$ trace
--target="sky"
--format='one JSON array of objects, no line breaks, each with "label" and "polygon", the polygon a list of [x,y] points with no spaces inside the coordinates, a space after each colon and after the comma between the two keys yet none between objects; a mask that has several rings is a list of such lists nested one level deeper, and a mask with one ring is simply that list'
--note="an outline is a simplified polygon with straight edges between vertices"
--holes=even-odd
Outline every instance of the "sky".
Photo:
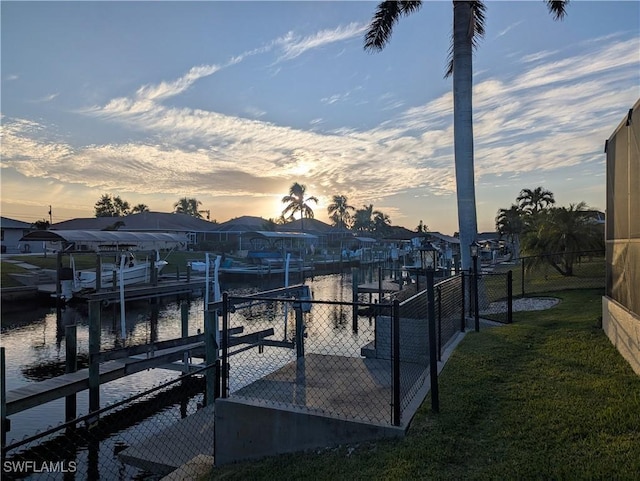
[{"label": "sky", "polygon": [[[378,3],[361,1],[253,2],[1,2],[1,125],[0,213],[5,217],[31,222],[52,217],[53,222],[94,215],[94,205],[103,194],[118,195],[132,206],[143,202],[153,211],[170,212],[181,197],[196,198],[218,223],[244,215],[278,218],[285,206],[281,201],[295,181],[320,201],[311,205],[318,220],[328,221],[327,208],[333,195],[344,195],[356,209],[370,204],[390,217],[392,223],[414,230],[421,220],[431,230],[449,234],[458,231],[454,164],[452,78],[444,78],[452,29],[452,2],[425,1],[420,11],[400,20],[383,52],[365,52],[363,36]],[[542,187],[554,193],[558,206],[584,201],[592,208],[605,211],[605,142],[640,96],[640,2],[572,1],[565,20],[555,21],[543,1],[486,2],[486,33],[474,55],[474,139],[478,231],[494,231],[497,209],[511,207],[521,189]]]}]

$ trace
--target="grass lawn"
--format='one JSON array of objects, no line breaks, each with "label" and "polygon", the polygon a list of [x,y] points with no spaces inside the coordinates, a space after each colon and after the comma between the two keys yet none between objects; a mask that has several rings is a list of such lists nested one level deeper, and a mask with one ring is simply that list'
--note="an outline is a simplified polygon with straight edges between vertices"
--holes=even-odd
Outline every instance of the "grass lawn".
[{"label": "grass lawn", "polygon": [[640,475],[640,379],[618,353],[600,329],[601,298],[599,289],[565,291],[545,294],[561,298],[562,302],[551,310],[515,314],[514,324],[469,333],[449,360],[440,377],[440,414],[431,413],[429,397],[419,409],[405,439],[331,448],[304,454],[288,455],[213,469],[208,479],[271,479],[275,480],[360,479],[408,480],[419,479],[477,479],[481,480],[544,479],[613,479],[638,480]]},{"label": "grass lawn", "polygon": [[[536,266],[525,271],[524,278],[524,290],[527,295],[543,292],[553,292],[565,289],[604,288],[606,275],[605,257],[585,257],[574,265],[574,276],[563,276],[547,264]],[[504,272],[512,269],[513,277],[513,293],[517,296],[521,295],[523,290],[522,265],[498,265],[494,272]],[[604,294],[603,289],[599,293]]]}]

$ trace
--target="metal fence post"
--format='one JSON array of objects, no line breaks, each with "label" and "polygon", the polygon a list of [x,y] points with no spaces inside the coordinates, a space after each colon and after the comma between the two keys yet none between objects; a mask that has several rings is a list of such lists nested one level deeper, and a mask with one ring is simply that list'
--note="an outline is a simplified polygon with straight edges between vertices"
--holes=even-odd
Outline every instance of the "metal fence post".
[{"label": "metal fence post", "polygon": [[358,333],[358,306],[357,308],[358,300],[358,292],[359,272],[359,268],[352,268],[352,329],[354,333]]},{"label": "metal fence post", "polygon": [[465,316],[466,312],[465,307],[466,309],[466,299],[465,288],[466,290],[464,272],[460,272],[461,282],[461,308],[462,306],[461,313],[461,320],[460,331],[463,332],[466,330],[466,318]]},{"label": "metal fence post", "polygon": [[399,302],[396,298],[393,302],[392,315],[392,339],[393,353],[392,357],[393,367],[392,365],[393,373],[392,379],[393,393],[393,397],[392,402],[393,406],[392,421],[393,425],[399,426],[401,421],[400,390],[400,321],[399,310],[400,312]]},{"label": "metal fence post", "polygon": [[223,320],[221,341],[222,353],[221,378],[221,385],[220,394],[222,398],[227,398],[229,393],[228,388],[229,381],[228,378],[229,374],[228,351],[228,340],[229,318],[229,300],[228,293],[224,292],[222,298],[222,316]]},{"label": "metal fence post", "polygon": [[478,257],[474,255],[473,260],[474,282],[474,311],[475,331],[479,333],[479,286],[478,282],[479,278],[478,271]]},{"label": "metal fence post", "polygon": [[513,299],[512,276],[512,272],[510,269],[507,274],[507,322],[512,324],[513,320]]},{"label": "metal fence post", "polygon": [[437,317],[438,327],[437,344],[438,360],[441,361],[442,357],[441,358],[442,352],[442,303],[441,301],[442,297],[441,286],[436,286],[437,298],[437,313],[438,311]]},{"label": "metal fence post", "polygon": [[215,382],[216,380],[214,366],[216,361],[217,353],[216,337],[215,333],[216,327],[214,320],[215,311],[205,310],[204,314],[205,364],[207,367],[205,374],[205,402],[207,406],[212,405],[215,400]]},{"label": "metal fence post", "polygon": [[524,297],[525,295],[525,258],[521,258],[521,297]]},{"label": "metal fence post", "polygon": [[298,301],[294,303],[295,317],[295,332],[296,354],[297,359],[304,357],[304,321],[301,303]]},{"label": "metal fence post", "polygon": [[437,413],[439,410],[439,400],[437,360],[436,349],[435,307],[434,290],[434,272],[431,268],[426,271],[427,283],[428,315],[429,343],[430,385],[432,411]]},{"label": "metal fence post", "polygon": [[10,427],[9,420],[6,415],[6,374],[5,347],[0,347],[0,372],[1,376],[0,381],[0,400],[1,408],[0,406],[1,414],[0,426],[1,432],[1,445],[3,448],[6,444],[6,434]]}]

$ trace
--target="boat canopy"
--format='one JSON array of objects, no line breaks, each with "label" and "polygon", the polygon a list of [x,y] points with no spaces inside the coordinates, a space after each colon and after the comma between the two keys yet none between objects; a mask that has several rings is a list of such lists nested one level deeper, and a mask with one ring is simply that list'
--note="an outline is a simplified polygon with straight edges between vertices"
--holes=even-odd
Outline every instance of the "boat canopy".
[{"label": "boat canopy", "polygon": [[180,234],[121,231],[81,230],[35,230],[23,236],[20,241],[39,241],[55,243],[62,243],[63,249],[67,249],[71,246],[78,250],[94,250],[135,247],[139,249],[155,249],[185,247],[188,240],[186,235]]}]

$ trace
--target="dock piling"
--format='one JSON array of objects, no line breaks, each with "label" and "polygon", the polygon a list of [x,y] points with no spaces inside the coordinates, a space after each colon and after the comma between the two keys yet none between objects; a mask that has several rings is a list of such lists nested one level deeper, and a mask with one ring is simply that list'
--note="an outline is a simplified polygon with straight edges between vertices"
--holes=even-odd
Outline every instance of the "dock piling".
[{"label": "dock piling", "polygon": [[[65,373],[73,373],[77,371],[77,325],[73,324],[65,327]],[[65,422],[73,421],[76,417],[76,409],[77,405],[76,400],[76,393],[65,396]]]},{"label": "dock piling", "polygon": [[89,412],[98,411],[100,407],[100,394],[99,390],[100,384],[100,370],[99,359],[101,339],[101,307],[99,301],[89,301],[88,305],[89,315]]}]

